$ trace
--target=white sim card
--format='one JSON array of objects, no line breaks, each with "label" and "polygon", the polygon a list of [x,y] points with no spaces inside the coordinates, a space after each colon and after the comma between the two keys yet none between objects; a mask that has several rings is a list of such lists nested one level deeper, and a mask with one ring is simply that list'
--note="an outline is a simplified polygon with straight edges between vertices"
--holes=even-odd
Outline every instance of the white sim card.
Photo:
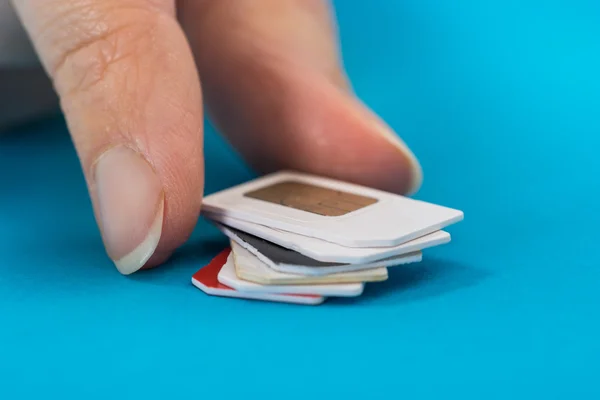
[{"label": "white sim card", "polygon": [[320,276],[311,276],[283,273],[274,270],[251,253],[231,239],[230,245],[233,256],[236,276],[243,280],[264,285],[317,285],[337,283],[355,283],[378,282],[384,281],[388,279],[388,273],[387,268],[383,267],[367,270],[345,272]]},{"label": "white sim card", "polygon": [[222,232],[232,240],[251,253],[273,270],[286,273],[314,276],[320,276],[343,272],[366,270],[375,268],[396,266],[422,261],[422,253],[419,251],[399,256],[391,257],[369,263],[357,264],[326,263],[315,260],[293,251],[274,244],[244,232],[238,231],[234,231],[229,228],[223,228]]},{"label": "white sim card", "polygon": [[[387,247],[348,247],[315,238],[256,224],[234,218],[222,216],[221,223],[213,222],[216,227],[222,231],[227,227],[248,233],[278,245],[292,250],[318,261],[354,264],[367,263],[386,258],[406,254],[449,243],[452,235],[444,231],[437,231],[395,246]],[[213,219],[210,215],[206,215],[208,219]]]},{"label": "white sim card", "polygon": [[[218,279],[220,283],[241,292],[247,293],[280,294],[285,294],[294,295],[303,294],[332,297],[354,297],[359,296],[363,293],[364,287],[364,283],[332,284],[304,285],[262,285],[251,282],[245,281],[237,277],[234,263],[228,262],[221,269],[218,275]],[[261,260],[255,259],[259,262]]]},{"label": "white sim card", "polygon": [[351,247],[376,247],[395,246],[441,229],[464,219],[461,211],[345,182],[294,172],[278,172],[210,195],[203,199],[203,210],[210,214],[211,219],[221,222],[221,218],[230,217]]},{"label": "white sim card", "polygon": [[192,277],[192,284],[210,296],[215,296],[268,301],[300,304],[317,305],[323,303],[326,299],[325,297],[311,294],[296,294],[298,295],[238,291],[218,281],[218,275],[223,266],[229,264],[233,265],[233,259],[231,249],[227,248],[221,252],[207,265],[198,270]]}]

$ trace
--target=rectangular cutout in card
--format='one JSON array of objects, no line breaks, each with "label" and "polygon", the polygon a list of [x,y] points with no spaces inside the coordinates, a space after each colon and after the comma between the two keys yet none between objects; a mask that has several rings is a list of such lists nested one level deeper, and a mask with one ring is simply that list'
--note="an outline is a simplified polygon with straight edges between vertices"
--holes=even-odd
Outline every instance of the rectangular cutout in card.
[{"label": "rectangular cutout in card", "polygon": [[341,216],[359,210],[377,202],[377,198],[362,196],[347,192],[342,191],[295,181],[284,181],[245,193],[244,196],[292,208],[325,216]]}]

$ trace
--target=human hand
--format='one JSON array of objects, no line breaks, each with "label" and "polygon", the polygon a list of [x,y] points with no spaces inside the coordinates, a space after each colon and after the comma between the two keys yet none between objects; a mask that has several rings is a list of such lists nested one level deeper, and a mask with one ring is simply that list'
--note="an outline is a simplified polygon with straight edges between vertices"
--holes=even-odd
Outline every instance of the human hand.
[{"label": "human hand", "polygon": [[14,0],[14,6],[55,89],[85,175],[94,210],[108,254],[123,275],[163,263],[188,238],[197,221],[201,207],[204,184],[203,142],[203,103],[215,125],[257,172],[264,173],[281,169],[291,169],[336,178],[402,194],[413,193],[421,183],[421,169],[415,157],[397,135],[353,95],[340,59],[334,18],[327,0]]}]

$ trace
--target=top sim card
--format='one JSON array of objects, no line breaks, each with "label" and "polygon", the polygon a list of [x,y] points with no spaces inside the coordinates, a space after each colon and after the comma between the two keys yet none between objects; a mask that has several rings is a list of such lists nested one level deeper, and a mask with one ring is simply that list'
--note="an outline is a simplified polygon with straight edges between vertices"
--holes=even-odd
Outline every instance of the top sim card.
[{"label": "top sim card", "polygon": [[341,181],[294,172],[285,171],[265,176],[249,182],[207,196],[203,201],[203,210],[219,223],[222,218],[230,217],[339,244],[348,247],[365,247],[394,246],[438,230],[464,219],[461,211]]}]

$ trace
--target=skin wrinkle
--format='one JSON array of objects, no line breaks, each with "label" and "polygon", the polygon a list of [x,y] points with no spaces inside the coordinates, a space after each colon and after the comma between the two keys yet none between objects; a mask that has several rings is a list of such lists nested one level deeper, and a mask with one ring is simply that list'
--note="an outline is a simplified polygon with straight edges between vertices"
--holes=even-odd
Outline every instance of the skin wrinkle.
[{"label": "skin wrinkle", "polygon": [[[87,58],[90,66],[77,68],[77,73],[72,73],[71,76],[80,77],[69,87],[57,88],[64,96],[68,97],[76,93],[82,93],[90,90],[99,83],[105,81],[106,75],[112,64],[118,64],[121,60],[127,62],[127,58],[133,54],[118,54],[116,44],[111,43],[110,39],[115,34],[117,38],[121,33],[120,29],[103,38],[99,38],[94,42],[90,42],[73,49],[71,53],[65,54],[61,62],[53,73],[54,77],[59,75],[69,59],[78,60],[77,52],[93,51],[91,46],[97,46],[95,50],[99,56]],[[70,64],[70,72],[74,69],[72,64]]]},{"label": "skin wrinkle", "polygon": [[[105,110],[104,114],[110,118],[115,114],[106,111],[113,110],[126,110],[133,117],[125,121],[117,120],[113,119],[106,122],[106,128],[117,132],[106,132],[109,134],[121,134],[125,143],[132,138],[131,131],[135,131],[136,127],[128,126],[123,126],[124,123],[131,124],[140,120],[137,102],[130,101],[131,91],[124,92],[111,90],[114,87],[125,88],[124,83],[131,79],[131,73],[126,74],[128,78],[123,78],[119,73],[109,74],[103,71],[101,79],[96,79],[94,85],[88,85],[85,90],[79,90],[75,88],[64,94],[62,98],[62,103],[66,113],[75,114],[75,110],[79,108],[80,119],[85,118],[89,113],[93,113],[99,108]],[[118,63],[107,62],[106,66],[114,69],[122,64]],[[85,136],[82,138],[77,138],[74,140],[88,140],[93,141],[93,136]],[[117,93],[117,96],[113,95],[106,99],[106,93]],[[147,99],[143,96],[138,97],[142,99]],[[88,148],[84,143],[80,144]],[[130,62],[126,58],[125,61]],[[115,129],[118,125],[119,129]],[[135,73],[133,79],[135,79]]]},{"label": "skin wrinkle", "polygon": [[[35,8],[35,13],[39,15],[45,13],[54,17],[50,18],[41,18],[45,23],[41,24],[35,35],[36,39],[41,39],[46,36],[53,36],[50,30],[57,26],[61,29],[65,29],[72,24],[77,27],[81,27],[82,22],[101,20],[105,22],[104,26],[108,26],[106,16],[109,15],[118,15],[118,13],[133,12],[133,13],[155,11],[163,12],[170,15],[174,15],[173,5],[173,1],[157,0],[115,0],[111,1],[105,0],[99,2],[96,0],[70,0],[68,3],[63,0],[58,0],[52,1],[46,0],[43,2],[35,2],[35,5],[29,5]],[[80,30],[83,33],[93,33],[93,29]]]},{"label": "skin wrinkle", "polygon": [[[154,46],[155,28],[142,31],[129,38],[140,39],[133,42],[120,40],[124,44],[116,47],[129,47],[115,52],[121,56],[114,56],[110,53],[105,52],[100,56],[101,74],[96,73],[95,80],[82,88],[74,88],[64,96],[64,102],[71,100],[71,104],[79,104],[81,98],[91,98],[89,108],[93,109],[97,103],[104,106],[107,111],[114,110],[113,112],[107,112],[108,115],[116,115],[124,110],[133,117],[123,121],[113,121],[112,126],[122,135],[125,142],[132,141],[138,145],[141,150],[152,152],[148,145],[151,141],[144,134],[149,130],[148,126],[138,125],[147,122],[147,102],[161,93],[156,91],[158,84],[154,79],[159,79],[159,75],[151,73],[144,73],[141,64],[146,64],[150,61],[151,65],[174,64],[172,60],[160,58],[154,60],[146,60],[148,54],[155,54],[147,46]],[[107,101],[106,93],[118,93],[119,97],[109,96]],[[151,45],[142,45],[151,41]],[[104,87],[96,87],[100,83]],[[158,67],[159,70],[167,67]]]},{"label": "skin wrinkle", "polygon": [[[70,3],[66,3],[60,1],[47,1],[40,4],[36,4],[36,9],[35,13],[39,16],[44,14],[53,16],[48,18],[39,18],[44,21],[38,28],[33,35],[34,42],[43,42],[45,38],[54,37],[54,30],[58,29],[63,30],[71,26],[76,28],[81,25],[76,23],[72,25],[72,22],[80,22],[80,18],[85,15],[92,13],[94,9],[90,1],[84,1],[80,0]],[[67,35],[59,35],[60,38]],[[87,20],[83,17],[83,21]]]},{"label": "skin wrinkle", "polygon": [[[73,76],[82,76],[77,84],[67,87],[57,87],[57,91],[62,95],[68,96],[73,92],[83,92],[90,89],[97,84],[104,81],[107,74],[113,66],[119,66],[120,62],[129,57],[138,58],[147,50],[148,35],[151,31],[150,26],[145,23],[134,25],[122,26],[90,41],[86,41],[73,47],[65,53],[60,56],[60,61],[51,73],[58,83],[71,81],[66,77],[61,81],[61,73],[64,68],[68,68],[66,73],[70,79]],[[126,35],[128,40],[122,40]]]},{"label": "skin wrinkle", "polygon": [[[102,1],[80,1],[69,2],[67,7],[64,2],[57,2],[58,6],[51,11],[29,11],[39,16],[46,13],[52,15],[51,19],[47,22],[33,35],[41,45],[37,46],[47,53],[44,58],[47,71],[54,78],[69,57],[88,47],[99,46],[95,43],[110,42],[112,38],[131,36],[128,40],[135,41],[137,36],[145,36],[160,16],[172,19],[165,11],[164,7],[159,8],[163,11],[157,13],[155,9],[149,9],[145,1]],[[43,3],[49,8],[49,3]]]}]

